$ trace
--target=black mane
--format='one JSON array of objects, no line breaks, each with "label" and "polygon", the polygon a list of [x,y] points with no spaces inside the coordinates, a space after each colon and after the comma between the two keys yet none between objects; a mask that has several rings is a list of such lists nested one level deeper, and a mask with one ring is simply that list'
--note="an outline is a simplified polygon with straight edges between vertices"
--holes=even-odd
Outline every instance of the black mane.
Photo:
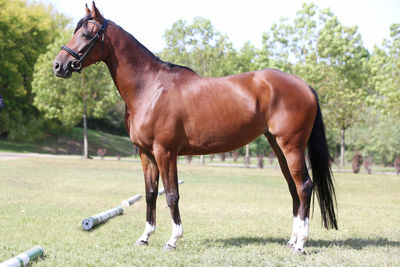
[{"label": "black mane", "polygon": [[185,69],[194,73],[196,73],[195,71],[188,67],[172,63],[164,61],[157,56],[153,53],[136,39],[133,35],[126,31],[121,27],[117,25],[114,22],[114,24],[127,34],[136,44],[139,49],[143,52],[151,57],[156,61],[168,69],[172,71],[176,71],[180,69]]}]

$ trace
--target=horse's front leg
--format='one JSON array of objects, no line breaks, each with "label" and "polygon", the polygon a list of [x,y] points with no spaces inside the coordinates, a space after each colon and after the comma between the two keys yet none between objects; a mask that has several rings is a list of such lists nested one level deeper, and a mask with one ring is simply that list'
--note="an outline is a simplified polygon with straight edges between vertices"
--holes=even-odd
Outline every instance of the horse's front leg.
[{"label": "horse's front leg", "polygon": [[168,207],[169,207],[172,219],[172,233],[170,238],[164,247],[164,250],[175,249],[176,247],[177,240],[183,236],[183,229],[182,225],[178,206],[179,198],[178,182],[177,171],[177,153],[167,150],[162,147],[158,147],[154,152],[161,176],[163,183],[166,195],[166,199]]},{"label": "horse's front leg", "polygon": [[147,208],[146,215],[146,224],[144,232],[136,242],[137,245],[147,245],[149,237],[155,232],[156,226],[156,203],[158,192],[159,170],[154,157],[140,149],[140,154],[145,181],[146,199]]}]

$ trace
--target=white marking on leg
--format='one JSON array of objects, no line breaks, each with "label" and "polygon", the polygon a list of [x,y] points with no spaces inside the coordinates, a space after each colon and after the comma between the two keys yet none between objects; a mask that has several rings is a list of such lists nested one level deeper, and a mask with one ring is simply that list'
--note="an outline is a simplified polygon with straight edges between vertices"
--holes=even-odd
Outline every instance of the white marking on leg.
[{"label": "white marking on leg", "polygon": [[150,236],[155,232],[156,226],[154,225],[152,225],[147,222],[146,221],[145,229],[143,233],[138,240],[139,241],[137,242],[142,241],[147,243]]},{"label": "white marking on leg", "polygon": [[175,247],[176,247],[177,240],[183,236],[183,228],[182,224],[175,224],[172,220],[172,233],[170,238],[166,244],[166,246]]},{"label": "white marking on leg", "polygon": [[298,230],[300,222],[300,218],[301,217],[297,216],[293,218],[292,234],[290,240],[288,241],[288,245],[295,247],[296,241],[297,243],[298,234]]},{"label": "white marking on leg", "polygon": [[304,220],[299,219],[298,230],[298,236],[296,244],[295,249],[299,251],[304,252],[303,247],[304,249],[304,245],[308,238],[309,234],[309,220],[306,216]]}]

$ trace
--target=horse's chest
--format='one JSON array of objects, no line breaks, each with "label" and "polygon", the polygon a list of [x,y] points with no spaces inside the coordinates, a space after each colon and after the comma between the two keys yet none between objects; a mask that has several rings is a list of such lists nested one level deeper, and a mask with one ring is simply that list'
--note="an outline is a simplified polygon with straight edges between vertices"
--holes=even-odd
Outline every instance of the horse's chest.
[{"label": "horse's chest", "polygon": [[138,116],[133,116],[133,115],[128,113],[128,114],[125,118],[128,132],[131,140],[134,144],[140,147],[144,148],[151,151],[152,147],[154,138],[153,139],[154,134],[152,130],[153,128],[150,123],[146,118],[142,118]]}]

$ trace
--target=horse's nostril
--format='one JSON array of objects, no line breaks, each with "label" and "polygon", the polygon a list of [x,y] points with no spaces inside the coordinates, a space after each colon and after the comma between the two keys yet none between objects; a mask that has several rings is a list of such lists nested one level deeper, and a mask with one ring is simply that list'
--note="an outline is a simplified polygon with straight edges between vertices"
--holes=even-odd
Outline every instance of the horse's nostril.
[{"label": "horse's nostril", "polygon": [[60,67],[59,63],[55,63],[54,66],[55,70],[58,70]]}]

